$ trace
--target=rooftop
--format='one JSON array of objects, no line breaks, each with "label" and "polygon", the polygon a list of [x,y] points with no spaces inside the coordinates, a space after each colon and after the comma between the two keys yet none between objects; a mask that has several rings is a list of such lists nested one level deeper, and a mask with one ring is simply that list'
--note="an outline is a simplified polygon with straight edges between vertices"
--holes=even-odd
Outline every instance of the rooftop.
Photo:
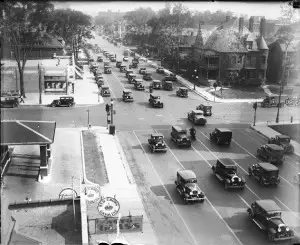
[{"label": "rooftop", "polygon": [[195,174],[192,170],[179,170],[178,173],[183,179],[186,179],[197,178]]},{"label": "rooftop", "polygon": [[280,207],[272,200],[265,199],[267,200],[260,200],[256,201],[257,205],[258,205],[268,212],[272,212],[281,211]]}]

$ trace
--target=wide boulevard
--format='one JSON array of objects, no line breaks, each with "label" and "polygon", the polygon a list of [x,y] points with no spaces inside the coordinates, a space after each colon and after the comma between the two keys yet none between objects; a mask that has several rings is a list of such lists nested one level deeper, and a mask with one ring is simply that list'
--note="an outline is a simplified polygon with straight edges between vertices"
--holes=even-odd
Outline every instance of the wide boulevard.
[{"label": "wide boulevard", "polygon": [[[280,184],[276,187],[264,187],[248,177],[248,167],[260,161],[256,155],[257,148],[262,144],[266,143],[266,139],[250,129],[249,125],[253,119],[253,112],[252,105],[247,103],[231,103],[217,104],[211,103],[213,115],[209,118],[206,126],[196,126],[197,138],[192,144],[192,148],[184,149],[176,147],[170,139],[171,125],[179,125],[189,129],[192,125],[187,119],[187,112],[202,103],[207,104],[205,100],[190,90],[188,99],[176,97],[175,91],[180,85],[175,82],[173,91],[154,90],[154,94],[160,95],[164,103],[164,109],[150,108],[148,101],[149,97],[149,82],[144,81],[146,91],[136,91],[132,84],[128,83],[124,73],[115,67],[115,63],[111,63],[112,69],[112,74],[105,74],[104,79],[111,89],[115,112],[114,123],[117,129],[117,133],[136,181],[146,209],[160,244],[187,244],[232,245],[236,244],[253,245],[259,245],[274,244],[268,241],[266,233],[261,232],[249,218],[246,210],[253,201],[260,199],[273,199],[282,210],[283,219],[300,234],[299,187],[293,183],[293,177],[299,170],[300,159],[295,155],[285,156],[284,164],[280,166]],[[72,108],[50,108],[35,106],[22,107],[3,110],[2,119],[45,120],[55,120],[58,127],[81,127],[87,125],[87,112],[89,108],[90,122],[91,126],[106,126],[105,105],[111,98],[104,98],[105,103],[101,105],[89,106],[76,106]],[[196,173],[200,187],[205,193],[208,199],[203,203],[185,205],[176,190],[174,183],[178,169],[190,169]],[[225,190],[222,184],[212,173],[211,166],[215,164],[217,158],[232,158],[238,166],[238,174],[247,180],[245,190]],[[233,141],[229,147],[219,147],[209,141],[209,133],[216,127],[223,127],[230,128],[233,132]],[[167,153],[151,153],[147,144],[149,135],[155,132],[163,133],[168,149]],[[117,55],[117,60],[121,60],[124,47],[116,47],[98,36],[91,42]],[[258,107],[257,116],[258,121],[274,120],[276,115],[276,108],[264,109]],[[133,92],[134,102],[123,102],[121,98],[123,88],[130,88]],[[293,115],[297,115],[295,109],[285,107],[281,109],[281,119],[287,120]],[[137,74],[140,67],[144,67],[153,72],[154,79],[162,79],[164,75],[158,74],[145,62],[141,61],[138,69],[134,69]],[[291,244],[285,240],[275,244]],[[102,69],[104,63],[98,63]]]}]

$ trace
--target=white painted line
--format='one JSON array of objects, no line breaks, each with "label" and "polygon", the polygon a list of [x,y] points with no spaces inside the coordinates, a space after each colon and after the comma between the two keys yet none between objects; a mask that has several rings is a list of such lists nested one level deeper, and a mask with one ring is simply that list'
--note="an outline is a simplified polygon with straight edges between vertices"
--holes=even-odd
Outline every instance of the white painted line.
[{"label": "white painted line", "polygon": [[297,218],[299,220],[300,220],[299,216],[296,214],[297,213],[293,211],[287,206],[278,198],[275,196],[273,197],[284,206],[289,212],[293,214],[293,216]]},{"label": "white painted line", "polygon": [[164,184],[155,168],[152,162],[149,158],[148,155],[143,147],[141,142],[133,130],[133,134],[134,134],[142,149],[147,159],[151,165],[152,168],[156,174],[160,182],[168,196],[174,205],[173,206],[181,219],[183,222],[183,223],[192,239],[194,244],[198,245],[198,244],[191,231],[186,223],[184,219],[177,208],[174,201],[173,200],[171,196],[165,187]]},{"label": "white painted line", "polygon": [[250,208],[250,206],[238,193],[238,197],[243,201],[244,204],[245,202],[246,206]]},{"label": "white painted line", "polygon": [[119,79],[115,74],[113,71],[112,73],[115,77],[119,83],[123,88],[124,90],[125,88],[122,83],[121,83]]},{"label": "white painted line", "polygon": [[144,120],[144,118],[138,118],[138,120]]},{"label": "white painted line", "polygon": [[154,115],[160,117],[164,115]]},{"label": "white painted line", "polygon": [[193,145],[192,147],[196,152],[200,157],[201,155],[201,157],[211,168],[212,166],[202,155]]}]

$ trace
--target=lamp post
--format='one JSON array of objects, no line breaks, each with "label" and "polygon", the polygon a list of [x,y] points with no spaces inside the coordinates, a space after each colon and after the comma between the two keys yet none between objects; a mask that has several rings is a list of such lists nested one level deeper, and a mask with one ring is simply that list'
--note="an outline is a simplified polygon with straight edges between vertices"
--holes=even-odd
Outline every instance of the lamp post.
[{"label": "lamp post", "polygon": [[279,111],[280,113],[281,102],[281,98],[283,86],[283,82],[281,80],[280,84],[279,97],[279,101],[277,107],[276,124],[277,123],[279,123],[279,113],[280,115]]},{"label": "lamp post", "polygon": [[87,112],[88,116],[88,126],[87,124],[89,130],[90,126],[90,121],[89,114],[90,110],[88,108]]},{"label": "lamp post", "polygon": [[111,113],[111,126],[113,123],[113,112],[114,114],[113,106],[114,102],[112,98],[111,99],[111,103],[110,101],[111,107],[110,105]]},{"label": "lamp post", "polygon": [[256,120],[256,113],[257,107],[257,103],[256,101],[253,105],[254,111],[254,121],[253,126],[255,126]]}]

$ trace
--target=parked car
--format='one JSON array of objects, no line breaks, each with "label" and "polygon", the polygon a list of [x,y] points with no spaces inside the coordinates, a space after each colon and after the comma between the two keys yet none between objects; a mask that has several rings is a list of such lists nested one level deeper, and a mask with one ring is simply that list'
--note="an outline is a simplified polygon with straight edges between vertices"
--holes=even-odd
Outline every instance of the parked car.
[{"label": "parked car", "polygon": [[104,68],[106,66],[110,66],[110,62],[109,61],[105,61],[104,64]]},{"label": "parked car", "polygon": [[162,87],[162,82],[159,80],[153,80],[152,83],[152,88],[155,89],[161,89]]},{"label": "parked car", "polygon": [[247,209],[249,216],[260,229],[267,232],[269,241],[273,241],[284,240],[292,239],[294,235],[294,231],[289,227],[284,222],[281,217],[281,210],[279,206],[272,200],[258,200],[251,204],[251,207]]},{"label": "parked car", "polygon": [[161,102],[161,97],[156,95],[150,94],[149,103],[152,107],[156,107],[163,108],[164,105],[162,101]]},{"label": "parked car", "polygon": [[131,69],[127,69],[125,75],[128,79],[128,75],[130,74],[133,74],[133,70]]},{"label": "parked car", "polygon": [[288,97],[285,95],[281,95],[281,100],[279,105],[279,95],[273,95],[271,96],[266,96],[266,98],[260,103],[262,108],[267,107],[283,107],[285,105],[285,101]]},{"label": "parked car", "polygon": [[178,126],[172,126],[171,139],[175,142],[177,146],[184,146],[191,147],[191,141],[187,134],[187,130],[182,128]]},{"label": "parked car", "polygon": [[230,145],[232,138],[232,131],[228,129],[224,128],[215,128],[213,132],[211,133],[210,134],[210,139],[211,141],[215,141],[218,145]]},{"label": "parked car", "polygon": [[173,82],[171,81],[167,81],[163,80],[162,83],[162,88],[165,90],[172,91],[173,89]]},{"label": "parked car", "polygon": [[145,90],[145,88],[143,84],[143,80],[141,79],[134,79],[134,86],[136,90]]},{"label": "parked car", "polygon": [[117,61],[116,63],[116,67],[119,68],[120,68],[121,64],[122,66],[122,61]]},{"label": "parked car", "polygon": [[153,133],[152,135],[151,133],[149,140],[148,138],[148,142],[149,146],[153,153],[155,153],[157,151],[163,152],[165,153],[167,151],[167,147],[165,143],[164,142],[164,136],[160,133]]},{"label": "parked car", "polygon": [[109,66],[105,66],[104,69],[104,73],[107,74],[111,74],[112,72],[111,67]]},{"label": "parked car", "polygon": [[147,70],[143,75],[143,79],[147,81],[152,80],[152,76],[151,72],[147,72]]},{"label": "parked car", "polygon": [[128,74],[127,79],[128,77],[128,82],[131,83],[133,83],[134,85],[135,81],[137,75],[133,73],[129,73],[131,74]]},{"label": "parked car", "polygon": [[120,70],[120,72],[126,72],[126,65],[121,64],[119,68]]},{"label": "parked car", "polygon": [[133,102],[133,100],[132,91],[128,89],[125,89],[124,88],[122,97],[123,101],[128,102]]},{"label": "parked car", "polygon": [[177,81],[177,78],[175,74],[171,74],[167,76],[165,76],[164,80],[167,81],[173,81],[173,82]]},{"label": "parked car", "polygon": [[252,176],[262,185],[278,185],[280,181],[279,174],[279,170],[277,167],[270,163],[266,162],[261,162],[254,164],[248,168],[248,172],[250,178]]},{"label": "parked car", "polygon": [[158,67],[156,70],[157,73],[164,74],[164,68],[162,67]]},{"label": "parked car", "polygon": [[202,110],[204,112],[204,116],[211,116],[212,114],[212,106],[200,104],[200,105],[196,107],[196,110]]},{"label": "parked car", "polygon": [[101,91],[101,96],[104,97],[110,97],[111,95],[110,90],[108,86],[102,86]]},{"label": "parked car", "polygon": [[199,187],[197,183],[197,178],[195,174],[192,170],[178,170],[177,173],[177,180],[175,181],[176,189],[187,205],[190,202],[199,202],[203,203],[205,199],[206,199],[205,194]]},{"label": "parked car", "polygon": [[135,63],[139,63],[139,57],[134,57],[132,61],[132,63],[135,62]]},{"label": "parked car", "polygon": [[237,167],[235,163],[230,159],[229,158],[225,158],[223,159],[218,159],[216,163],[216,165],[212,166],[212,168],[213,172],[218,179],[223,183],[226,190],[230,188],[244,188],[246,183],[245,179],[243,177],[239,177],[237,174]]},{"label": "parked car", "polygon": [[51,104],[48,106],[55,107],[70,107],[75,105],[74,97],[70,96],[62,96],[58,99],[53,100]]},{"label": "parked car", "polygon": [[276,164],[281,164],[283,163],[284,149],[282,146],[280,146],[273,144],[267,144],[260,146],[257,150],[257,155],[263,159],[271,163]]},{"label": "parked car", "polygon": [[116,60],[115,56],[111,56],[110,59],[111,62],[116,62]]},{"label": "parked car", "polygon": [[146,72],[146,68],[140,68],[139,70],[139,74],[144,74]]},{"label": "parked car", "polygon": [[126,56],[124,56],[123,59],[123,61],[127,61],[126,62],[130,59]]},{"label": "parked car", "polygon": [[98,76],[97,75],[96,82],[97,86],[98,84],[98,87],[104,85],[104,79],[102,75]]},{"label": "parked car", "polygon": [[207,119],[205,117],[203,111],[199,110],[190,110],[192,111],[188,112],[187,117],[189,121],[194,122],[192,123],[196,125],[200,125],[204,126],[207,122]]},{"label": "parked car", "polygon": [[97,62],[103,62],[103,57],[102,56],[98,56],[97,58]]},{"label": "parked car", "polygon": [[292,139],[289,136],[285,135],[276,135],[275,137],[271,137],[268,141],[269,144],[275,144],[283,147],[284,148],[284,152],[289,154],[294,153],[294,148],[290,141]]},{"label": "parked car", "polygon": [[133,60],[131,65],[128,67],[133,68],[138,68],[138,62],[134,60]]},{"label": "parked car", "polygon": [[183,97],[187,98],[188,96],[188,89],[185,87],[179,87],[177,91],[176,90],[176,95],[179,97]]},{"label": "parked car", "polygon": [[11,108],[18,107],[19,105],[19,101],[18,97],[1,97],[1,102],[0,104],[1,108],[5,108],[3,107],[8,108],[6,107]]}]

